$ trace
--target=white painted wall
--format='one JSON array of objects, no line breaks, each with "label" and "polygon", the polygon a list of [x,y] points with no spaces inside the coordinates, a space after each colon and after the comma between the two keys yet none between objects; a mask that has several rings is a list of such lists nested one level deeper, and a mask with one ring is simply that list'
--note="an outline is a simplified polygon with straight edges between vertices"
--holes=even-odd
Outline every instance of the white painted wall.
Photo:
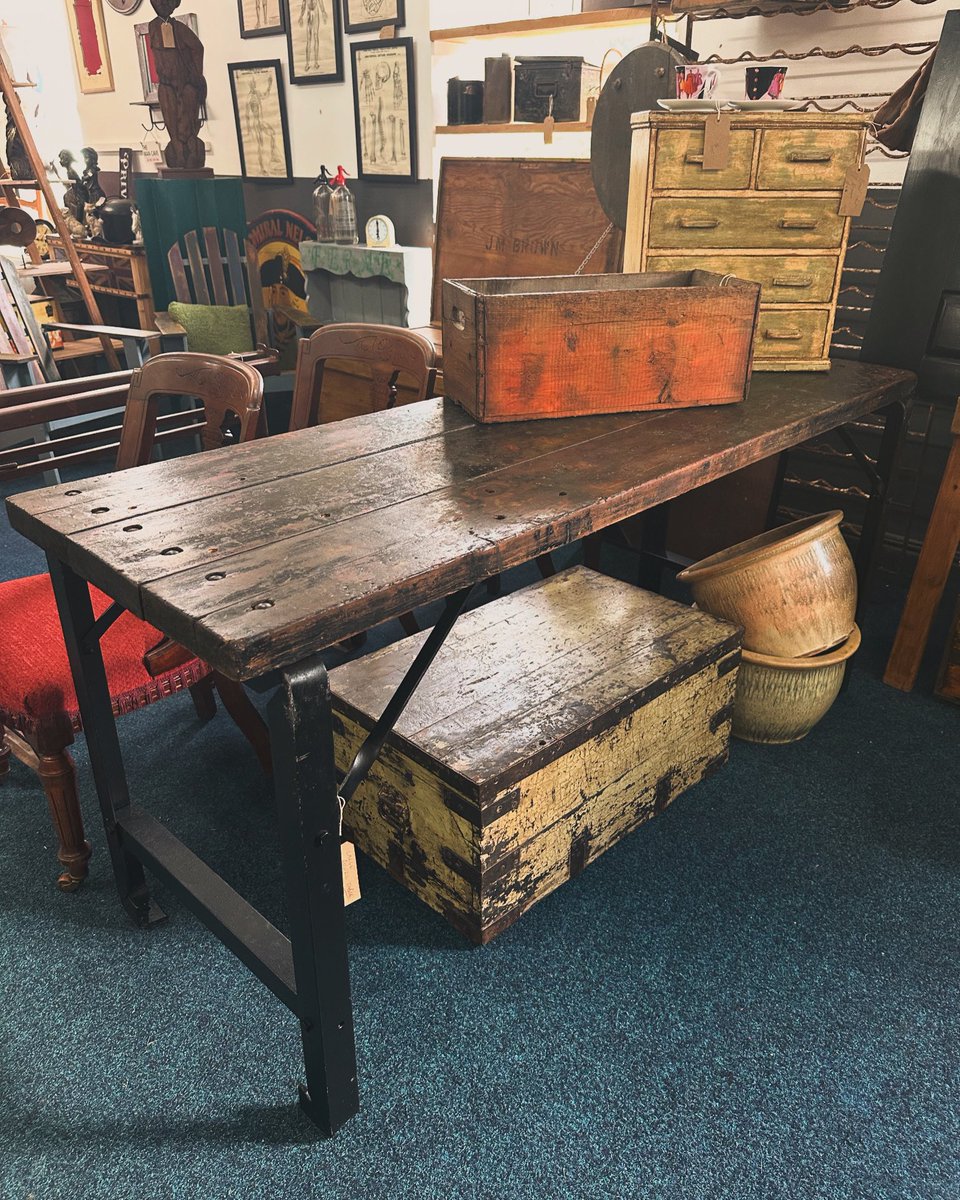
[{"label": "white painted wall", "polygon": [[[79,95],[73,57],[67,33],[65,0],[0,0],[0,25],[10,58],[20,73],[28,71],[45,86],[37,96],[44,116],[35,131],[42,153],[52,159],[63,146],[93,145],[100,153],[103,167],[116,170],[116,148],[141,145],[145,109],[132,107],[130,101],[143,100],[133,26],[155,16],[148,0],[131,16],[118,15],[104,0],[104,15],[116,91],[91,95]],[[359,34],[343,37],[344,82],[292,86],[288,79],[286,40],[282,35],[243,40],[239,34],[237,0],[182,0],[179,13],[196,12],[199,36],[205,47],[204,71],[208,84],[208,122],[202,135],[210,145],[207,162],[218,175],[237,175],[240,163],[226,63],[279,58],[284,79],[294,176],[314,177],[322,160],[331,168],[341,162],[350,173],[357,171],[349,43],[370,40],[373,35]],[[420,178],[430,178],[433,117],[430,107],[430,45],[428,33],[428,0],[406,0],[406,23],[397,34],[413,37],[417,80],[419,159]]]}]

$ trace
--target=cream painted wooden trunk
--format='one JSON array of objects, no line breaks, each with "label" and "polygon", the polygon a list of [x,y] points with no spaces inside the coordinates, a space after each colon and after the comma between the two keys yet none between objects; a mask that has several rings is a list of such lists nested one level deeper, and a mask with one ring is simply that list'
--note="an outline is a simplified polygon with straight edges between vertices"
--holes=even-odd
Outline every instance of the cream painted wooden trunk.
[{"label": "cream painted wooden trunk", "polygon": [[703,170],[704,127],[711,114],[648,112],[633,115],[629,201],[624,246],[624,271],[668,271],[698,268],[760,283],[760,312],[754,346],[753,370],[826,370],[850,220],[838,212],[847,170],[863,163],[868,118],[857,114],[785,113],[733,113],[727,166],[719,170]]},{"label": "cream painted wooden trunk", "polygon": [[[604,851],[727,760],[736,671],[740,656],[740,630],[713,617],[577,566],[462,616],[415,694],[375,765],[346,808],[345,822],[359,847],[469,938],[485,943]],[[423,633],[331,671],[337,767],[343,773],[424,640]]]}]

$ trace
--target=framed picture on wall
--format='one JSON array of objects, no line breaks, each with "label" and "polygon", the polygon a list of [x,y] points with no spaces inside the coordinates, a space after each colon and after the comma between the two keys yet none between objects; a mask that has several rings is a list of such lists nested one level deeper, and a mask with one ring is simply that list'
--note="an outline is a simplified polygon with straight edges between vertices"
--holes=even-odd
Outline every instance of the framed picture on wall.
[{"label": "framed picture on wall", "polygon": [[284,33],[284,21],[281,0],[237,0],[238,5],[240,32],[242,38],[251,38]]},{"label": "framed picture on wall", "polygon": [[358,177],[370,179],[416,179],[417,171],[413,47],[413,38],[399,38],[351,44],[358,169]]},{"label": "framed picture on wall", "polygon": [[290,143],[280,60],[260,61],[228,64],[228,68],[241,161],[241,175],[248,179],[289,181],[292,177]]},{"label": "framed picture on wall", "polygon": [[88,94],[114,91],[114,84],[103,16],[102,0],[66,0],[67,18],[81,93]]},{"label": "framed picture on wall", "polygon": [[405,21],[404,6],[405,0],[342,0],[344,12],[344,20],[346,31],[352,33],[374,31],[390,26],[401,27]]},{"label": "framed picture on wall", "polygon": [[282,18],[285,24],[288,49],[290,83],[298,84],[342,81],[343,75],[342,38],[339,0],[282,0]]},{"label": "framed picture on wall", "polygon": [[[137,51],[144,102],[154,105],[159,105],[158,92],[158,79],[154,57],[149,38],[149,23],[139,23],[134,26],[137,47]],[[198,31],[196,14],[186,13],[171,19],[185,23],[195,35]]]}]

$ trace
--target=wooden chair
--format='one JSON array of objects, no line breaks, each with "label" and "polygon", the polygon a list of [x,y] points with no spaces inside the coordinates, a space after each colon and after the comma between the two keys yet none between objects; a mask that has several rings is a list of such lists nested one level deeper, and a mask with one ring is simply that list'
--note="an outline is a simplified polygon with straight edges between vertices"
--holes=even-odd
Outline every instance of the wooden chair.
[{"label": "wooden chair", "polygon": [[[393,407],[399,402],[406,403],[425,399],[434,394],[436,375],[436,351],[431,342],[420,333],[394,326],[343,323],[326,326],[299,343],[290,426],[291,431],[329,422],[360,411],[374,412]],[[343,410],[343,400],[334,395],[346,382],[352,391],[351,402],[354,406],[349,413]],[[360,367],[360,374],[350,370],[351,366]]]},{"label": "wooden chair", "polygon": [[[61,465],[73,465],[116,451],[116,468],[123,469],[148,462],[158,442],[199,437],[205,449],[251,440],[261,434],[263,382],[258,372],[247,364],[207,355],[183,353],[154,357],[128,379],[105,375],[106,388],[66,391],[71,385],[44,385],[0,394],[0,433],[29,428],[56,417],[101,411],[105,400],[126,402],[123,425],[0,451],[0,478],[18,480],[49,469],[51,457]],[[43,783],[59,842],[60,888],[73,891],[87,874],[90,846],[85,840],[72,759],[68,749],[82,726],[49,576],[45,574],[0,583],[0,781],[8,773],[10,753],[36,772]],[[201,718],[214,714],[213,687],[216,683],[225,707],[255,742],[261,730],[251,727],[252,706],[241,686],[212,675],[208,667],[131,613],[122,611],[101,640],[114,710],[118,716],[189,688]],[[194,408],[161,416],[160,399],[170,395],[194,397],[201,403]],[[100,618],[113,605],[108,597],[91,586],[94,613]]]},{"label": "wooden chair", "polygon": [[[79,363],[104,354],[105,344],[122,351],[128,370],[141,365],[159,345],[160,336],[157,331],[122,327],[82,325],[63,322],[39,322],[21,282],[22,278],[41,270],[46,264],[31,268],[19,268],[7,257],[0,255],[0,388],[16,388],[43,382],[54,382],[61,378],[61,366],[68,362]],[[61,347],[53,349],[47,336],[48,330],[69,334]]]},{"label": "wooden chair", "polygon": [[[238,236],[234,230],[205,227],[201,231],[191,230],[185,234],[181,245],[177,243],[170,247],[167,257],[176,298],[180,303],[219,306],[245,306],[249,309],[253,347],[263,350],[268,344],[268,325],[259,282],[250,272],[255,270],[256,252],[249,241],[245,241],[242,255]],[[187,349],[185,328],[167,313],[157,313],[156,327],[165,338],[176,339],[179,347]]]}]

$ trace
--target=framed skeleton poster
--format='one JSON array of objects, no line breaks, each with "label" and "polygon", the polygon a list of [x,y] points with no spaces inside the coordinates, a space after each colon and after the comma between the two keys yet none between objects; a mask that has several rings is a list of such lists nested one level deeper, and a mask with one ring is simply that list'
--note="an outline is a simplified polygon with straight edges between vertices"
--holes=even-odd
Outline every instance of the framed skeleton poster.
[{"label": "framed skeleton poster", "polygon": [[375,31],[388,26],[401,27],[405,22],[404,0],[342,0],[346,32],[351,33]]},{"label": "framed skeleton poster", "polygon": [[413,46],[412,37],[351,44],[358,165],[358,177],[370,179],[416,179],[417,173]]},{"label": "framed skeleton poster", "polygon": [[241,160],[241,174],[248,179],[289,181],[292,177],[290,145],[280,60],[267,60],[228,64],[235,119]]},{"label": "framed skeleton poster", "polygon": [[242,38],[251,38],[284,33],[283,13],[281,7],[281,0],[237,0],[239,13],[240,34]]},{"label": "framed skeleton poster", "polygon": [[342,81],[343,75],[342,38],[339,0],[283,0],[282,19],[285,23],[288,48],[290,82],[296,84]]},{"label": "framed skeleton poster", "polygon": [[81,93],[88,94],[115,91],[101,0],[66,0],[68,23]]}]

